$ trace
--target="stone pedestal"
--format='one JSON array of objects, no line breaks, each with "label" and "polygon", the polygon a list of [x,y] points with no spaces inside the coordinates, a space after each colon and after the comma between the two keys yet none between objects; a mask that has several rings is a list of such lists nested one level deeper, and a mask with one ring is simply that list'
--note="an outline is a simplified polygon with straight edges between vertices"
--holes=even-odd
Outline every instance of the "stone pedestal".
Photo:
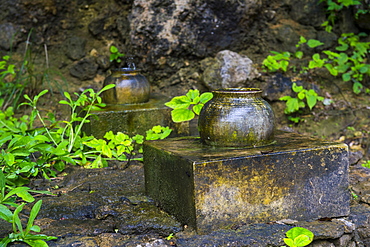
[{"label": "stone pedestal", "polygon": [[227,228],[234,224],[247,223],[264,223],[284,219],[307,220],[345,216],[349,214],[350,194],[348,188],[348,149],[346,144],[329,142],[285,132],[279,132],[275,134],[276,143],[265,147],[241,149],[233,148],[215,148],[203,145],[198,137],[186,137],[146,142],[144,146],[144,159],[146,188],[148,195],[158,202],[163,209],[176,217],[181,222],[194,228],[200,233],[206,233],[216,229]]},{"label": "stone pedestal", "polygon": [[185,136],[193,134],[191,129],[188,122],[184,123],[174,123],[171,118],[171,109],[165,106],[164,103],[169,101],[170,99],[164,96],[156,94],[152,94],[149,102],[136,104],[108,105],[102,110],[92,112],[93,116],[90,119],[90,123],[85,124],[83,130],[86,134],[91,135],[97,138],[103,138],[106,132],[113,131],[113,133],[122,132],[130,135],[131,136],[137,134],[145,135],[146,131],[157,125],[168,126],[173,129],[172,137],[177,136]]}]

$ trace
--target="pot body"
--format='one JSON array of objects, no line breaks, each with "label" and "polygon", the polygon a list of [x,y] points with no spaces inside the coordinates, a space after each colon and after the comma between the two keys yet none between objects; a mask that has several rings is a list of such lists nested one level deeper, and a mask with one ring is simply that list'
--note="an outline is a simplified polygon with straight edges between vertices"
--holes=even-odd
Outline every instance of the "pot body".
[{"label": "pot body", "polygon": [[228,89],[213,91],[214,97],[204,105],[199,115],[198,126],[200,137],[203,143],[213,146],[236,147],[255,147],[268,145],[273,143],[275,119],[273,111],[270,105],[261,97],[262,91],[256,88],[247,88],[243,89]]},{"label": "pot body", "polygon": [[150,85],[146,77],[139,73],[139,71],[127,68],[123,68],[118,70],[113,71],[112,74],[107,77],[104,82],[103,87],[109,84],[115,84],[115,87],[104,92],[103,91],[102,98],[104,103],[111,104],[128,104],[143,103],[149,101],[150,93]]}]

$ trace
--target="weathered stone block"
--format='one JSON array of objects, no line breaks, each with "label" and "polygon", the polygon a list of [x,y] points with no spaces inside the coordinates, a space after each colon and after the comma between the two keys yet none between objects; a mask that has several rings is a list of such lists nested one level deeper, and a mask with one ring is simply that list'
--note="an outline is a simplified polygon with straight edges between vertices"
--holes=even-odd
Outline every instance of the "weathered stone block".
[{"label": "weathered stone block", "polygon": [[166,97],[158,94],[152,94],[148,103],[117,105],[109,105],[102,110],[91,112],[94,116],[90,118],[90,123],[85,124],[84,128],[84,132],[97,138],[103,138],[106,132],[113,131],[113,133],[122,132],[131,135],[140,134],[145,135],[146,131],[157,125],[172,127],[173,131],[172,136],[184,136],[192,134],[188,123],[174,123],[171,119],[171,109],[164,105],[164,103],[170,100]]},{"label": "weathered stone block", "polygon": [[146,142],[144,146],[144,159],[146,188],[148,195],[158,202],[165,211],[176,216],[179,221],[197,229],[199,233],[205,233],[215,229],[227,227],[233,224],[248,223],[263,223],[282,219],[311,220],[322,218],[345,216],[349,214],[350,195],[348,189],[348,149],[346,144],[329,142],[310,138],[292,133],[278,132],[276,136],[276,143],[265,147],[240,149],[232,148],[216,148],[203,145],[198,137],[186,137]]}]

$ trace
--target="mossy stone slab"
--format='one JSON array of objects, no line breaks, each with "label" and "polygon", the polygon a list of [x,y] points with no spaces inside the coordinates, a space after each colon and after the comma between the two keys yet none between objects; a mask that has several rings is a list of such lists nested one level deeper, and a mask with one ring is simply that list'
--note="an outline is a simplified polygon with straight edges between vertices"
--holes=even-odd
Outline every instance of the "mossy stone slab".
[{"label": "mossy stone slab", "polygon": [[180,136],[186,136],[192,134],[188,123],[174,123],[171,119],[171,109],[164,105],[164,103],[170,100],[165,96],[157,94],[152,94],[150,99],[147,103],[112,105],[108,105],[103,109],[99,111],[92,111],[93,116],[88,119],[90,119],[90,123],[85,124],[83,130],[86,134],[95,136],[97,138],[103,138],[106,132],[113,131],[113,133],[122,132],[131,136],[138,134],[145,135],[146,131],[157,125],[168,126],[174,130],[171,137]]},{"label": "mossy stone slab", "polygon": [[347,144],[324,141],[292,133],[282,132],[276,132],[275,137],[276,143],[268,146],[256,148],[216,148],[202,144],[198,137],[182,137],[156,141],[149,141],[144,144],[144,161],[146,190],[149,196],[156,200],[163,209],[174,216],[183,224],[193,227],[200,233],[206,233],[216,229],[228,228],[235,224],[248,223],[264,223],[284,219],[307,220],[347,216],[350,210],[350,200],[348,170],[348,149]]}]

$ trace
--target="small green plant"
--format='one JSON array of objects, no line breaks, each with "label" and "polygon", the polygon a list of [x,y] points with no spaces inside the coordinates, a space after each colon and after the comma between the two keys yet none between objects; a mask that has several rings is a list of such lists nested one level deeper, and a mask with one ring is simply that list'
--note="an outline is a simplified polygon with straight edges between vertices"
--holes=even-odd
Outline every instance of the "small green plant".
[{"label": "small green plant", "polygon": [[342,10],[345,8],[354,7],[356,7],[355,18],[357,19],[360,14],[364,14],[369,13],[369,11],[368,7],[366,8],[367,7],[362,8],[361,5],[366,6],[367,6],[365,1],[353,0],[321,0],[318,2],[322,3],[322,2],[326,3],[328,15],[327,20],[321,25],[326,28],[325,29],[327,32],[331,32],[337,18],[337,14]]},{"label": "small green plant", "polygon": [[46,242],[50,240],[57,239],[57,237],[42,235],[44,234],[35,234],[32,232],[40,232],[40,227],[33,224],[36,217],[39,212],[40,208],[41,208],[42,200],[35,203],[31,210],[29,218],[25,228],[23,228],[19,215],[23,208],[25,203],[18,205],[14,211],[15,212],[10,211],[5,205],[0,204],[0,218],[12,224],[13,233],[10,233],[7,237],[0,239],[0,246],[6,246],[12,242],[24,242],[31,246],[31,247],[48,246]]},{"label": "small green plant", "polygon": [[[0,247],[6,246],[12,242],[24,242],[32,246],[49,246],[44,242],[50,240],[57,238],[40,234],[34,234],[31,232],[40,232],[40,228],[33,223],[41,207],[42,202],[41,200],[35,203],[31,210],[30,216],[26,225],[26,228],[24,229],[20,220],[19,215],[25,204],[23,203],[19,205],[15,203],[18,196],[27,202],[31,202],[35,201],[31,194],[29,194],[29,188],[25,187],[20,187],[8,189],[10,191],[6,191],[6,179],[1,169],[0,170],[0,219],[4,220],[12,224],[13,233],[10,233],[6,238],[0,238]],[[16,208],[13,213],[8,207],[9,206]]]},{"label": "small green plant", "polygon": [[27,83],[21,83],[16,81],[17,74],[15,68],[14,64],[9,63],[10,56],[3,56],[0,62],[0,103],[1,109],[6,109],[9,105],[16,106],[18,102],[21,93],[25,87]]},{"label": "small green plant", "polygon": [[309,245],[313,240],[314,236],[314,235],[310,230],[300,227],[293,227],[293,228],[286,232],[286,236],[288,237],[283,239],[285,244],[290,247],[300,247]]},{"label": "small green plant", "polygon": [[355,200],[357,200],[359,197],[355,192],[351,191],[352,198]]},{"label": "small green plant", "polygon": [[365,76],[370,76],[370,64],[367,63],[367,59],[369,52],[370,46],[370,42],[361,42],[359,38],[368,36],[364,33],[359,33],[357,36],[353,33],[344,33],[338,40],[339,46],[336,47],[337,52],[327,50],[322,52],[328,56],[328,58],[325,62],[324,66],[333,76],[337,76],[341,75],[343,81],[353,81],[353,92],[357,94],[360,93],[363,88],[362,82]]},{"label": "small green plant", "polygon": [[[320,53],[314,53],[306,66],[302,66],[299,72],[300,75],[314,69],[325,68],[332,76],[341,76],[342,80],[346,82],[351,80],[352,84],[352,89],[354,93],[358,94],[365,90],[367,94],[370,90],[366,88],[364,89],[362,82],[365,78],[370,76],[370,64],[367,63],[367,60],[370,48],[370,42],[364,42],[360,39],[368,35],[364,33],[360,33],[356,35],[353,33],[344,33],[338,40],[338,45],[335,49],[337,51],[325,50]],[[296,67],[290,66],[291,58],[300,59],[305,55],[298,49],[305,43],[308,47],[313,48],[323,45],[323,43],[317,40],[313,39],[306,40],[304,37],[300,37],[300,40],[296,46],[298,50],[294,53],[294,57],[288,52],[276,53],[278,52],[271,52],[275,55],[270,55],[263,61],[262,66],[270,72],[280,71],[285,72],[289,69],[296,71]]]},{"label": "small green plant", "polygon": [[[271,51],[272,55],[267,56],[267,58],[263,60],[262,65],[265,69],[266,72],[276,72],[280,70],[286,73],[289,68],[290,63],[291,59],[295,58],[298,59],[302,59],[304,53],[298,49],[304,44],[307,44],[310,48],[314,48],[319,46],[323,44],[323,43],[317,40],[313,39],[306,40],[302,35],[299,42],[296,44],[297,51],[292,54],[289,52],[281,52]],[[300,71],[300,73],[304,72],[308,69],[306,68],[302,68],[304,69]]]},{"label": "small green plant", "polygon": [[107,132],[104,137],[105,139],[94,139],[84,142],[83,144],[92,148],[97,151],[90,151],[98,154],[98,158],[86,168],[90,168],[103,167],[100,163],[106,160],[112,159],[122,161],[138,160],[142,160],[142,158],[133,158],[135,155],[143,153],[142,145],[145,140],[154,140],[163,139],[169,136],[172,130],[168,127],[165,127],[158,125],[147,131],[146,132],[146,136],[140,135],[138,134],[132,137],[131,137],[126,134],[119,132],[115,134],[111,131]]},{"label": "small green plant", "polygon": [[174,238],[174,234],[172,233],[166,237],[166,240],[172,240],[170,239]]},{"label": "small green plant", "polygon": [[113,45],[111,45],[110,48],[110,53],[111,51],[110,58],[111,63],[112,61],[116,61],[117,63],[121,63],[121,57],[125,56],[125,54],[120,53],[117,47]]},{"label": "small green plant", "polygon": [[[61,171],[65,168],[65,163],[84,165],[87,160],[96,158],[95,153],[90,153],[86,146],[82,143],[94,137],[82,135],[82,126],[87,123],[93,109],[104,106],[99,95],[104,91],[109,89],[115,85],[109,85],[97,93],[90,89],[85,90],[81,95],[76,94],[77,99],[73,100],[67,92],[64,94],[67,100],[63,100],[59,103],[68,105],[71,109],[71,114],[69,119],[62,121],[57,121],[53,113],[49,113],[46,117],[42,116],[37,107],[37,104],[40,97],[47,93],[46,89],[32,99],[25,94],[26,102],[21,104],[33,107],[30,116],[24,115],[18,119],[14,117],[13,107],[10,107],[0,113],[0,145],[2,149],[0,153],[0,162],[6,175],[7,183],[13,186],[18,186],[28,183],[28,178],[40,174],[47,178],[56,174],[56,171]],[[34,122],[38,118],[42,124],[42,127],[33,128]]]},{"label": "small green plant", "polygon": [[[297,92],[297,97],[285,96],[281,97],[280,100],[285,101],[286,101],[286,107],[284,111],[285,114],[289,114],[297,112],[301,108],[305,108],[307,103],[307,105],[311,111],[315,105],[316,105],[318,101],[323,101],[325,97],[318,96],[318,94],[312,89],[308,90],[303,88],[303,86],[299,86],[298,87],[296,83],[293,83],[292,88],[292,89],[296,94]],[[290,120],[296,123],[300,121],[300,118],[295,118],[291,117]]]},{"label": "small green plant", "polygon": [[212,99],[213,93],[207,92],[200,94],[199,90],[189,90],[186,94],[181,96],[177,96],[171,99],[171,101],[165,103],[165,105],[173,109],[171,112],[172,121],[176,122],[191,121],[197,114],[198,116],[200,112],[205,103]]},{"label": "small green plant", "polygon": [[275,72],[281,70],[284,72],[285,72],[288,70],[289,62],[291,58],[291,53],[289,52],[282,52],[280,53],[275,51],[271,51],[272,55],[267,56],[267,58],[263,60],[262,65],[270,72]]},{"label": "small green plant", "polygon": [[370,170],[370,160],[365,161],[367,162],[361,164],[361,166],[366,167],[364,168],[369,168]]}]

